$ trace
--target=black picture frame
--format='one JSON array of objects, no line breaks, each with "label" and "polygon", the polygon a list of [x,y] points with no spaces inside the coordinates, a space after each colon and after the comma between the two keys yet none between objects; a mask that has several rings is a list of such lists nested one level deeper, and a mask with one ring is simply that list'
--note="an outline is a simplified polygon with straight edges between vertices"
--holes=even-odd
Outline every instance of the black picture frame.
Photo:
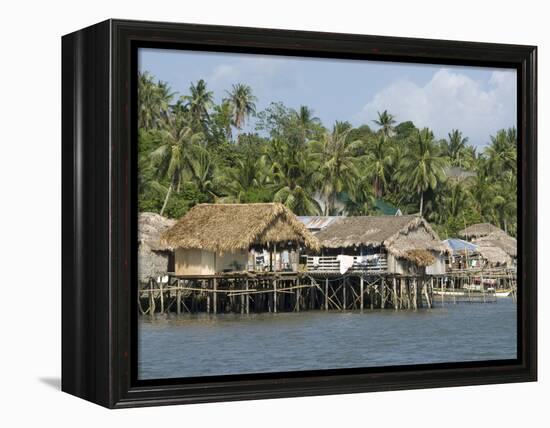
[{"label": "black picture frame", "polygon": [[[62,37],[62,391],[110,408],[301,396],[534,381],[537,377],[537,49],[529,46],[248,28],[118,20],[108,20]],[[484,362],[299,372],[152,381],[138,381],[136,374],[135,290],[137,233],[135,137],[136,53],[137,46],[332,58],[347,58],[405,62],[516,68],[517,72],[518,119],[518,284],[518,359]]]}]

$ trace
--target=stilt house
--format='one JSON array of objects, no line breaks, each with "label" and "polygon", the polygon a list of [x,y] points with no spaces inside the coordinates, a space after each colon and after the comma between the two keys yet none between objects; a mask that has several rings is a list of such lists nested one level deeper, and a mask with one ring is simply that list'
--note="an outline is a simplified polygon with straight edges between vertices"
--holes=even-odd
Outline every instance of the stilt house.
[{"label": "stilt house", "polygon": [[312,251],[319,251],[319,242],[304,226],[289,209],[278,203],[259,203],[255,204],[199,204],[194,207],[172,227],[162,234],[162,243],[175,251],[175,275],[190,275],[194,276],[211,275],[224,272],[265,270],[276,271],[284,270],[293,271],[298,270],[299,250],[306,248]]}]

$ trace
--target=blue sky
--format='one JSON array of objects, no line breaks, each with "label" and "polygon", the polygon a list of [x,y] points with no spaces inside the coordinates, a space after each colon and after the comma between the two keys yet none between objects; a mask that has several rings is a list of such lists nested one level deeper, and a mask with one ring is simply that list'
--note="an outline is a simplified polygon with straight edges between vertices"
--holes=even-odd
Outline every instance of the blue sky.
[{"label": "blue sky", "polygon": [[[411,120],[419,127],[431,127],[438,138],[445,138],[452,128],[459,128],[470,139],[470,143],[481,148],[498,129],[516,126],[516,71],[505,69],[408,64],[368,61],[320,59],[243,54],[201,52],[159,49],[139,49],[139,69],[153,74],[157,79],[165,81],[181,95],[187,94],[190,84],[203,78],[219,103],[234,82],[249,84],[258,99],[257,110],[262,110],[272,102],[283,102],[287,107],[297,108],[301,105],[308,105],[328,128],[337,120],[351,122],[355,127],[364,124],[377,128],[372,122],[378,111],[387,110],[396,116],[398,122]],[[247,128],[253,128],[253,119]]]}]

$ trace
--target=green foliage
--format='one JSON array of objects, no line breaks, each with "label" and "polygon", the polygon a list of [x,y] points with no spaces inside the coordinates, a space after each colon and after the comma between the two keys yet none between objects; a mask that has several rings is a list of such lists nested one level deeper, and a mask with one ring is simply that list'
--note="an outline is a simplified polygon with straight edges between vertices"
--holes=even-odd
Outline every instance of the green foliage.
[{"label": "green foliage", "polygon": [[[339,122],[325,127],[309,106],[290,108],[281,103],[272,103],[262,111],[256,111],[257,100],[249,86],[237,83],[228,92],[220,104],[214,103],[214,94],[208,90],[207,82],[200,80],[190,86],[189,93],[177,98],[166,83],[157,81],[147,72],[139,74],[138,196],[139,211],[156,211],[177,219],[196,204],[208,202],[281,202],[299,215],[381,215],[377,205],[384,202],[399,208],[405,214],[422,213],[443,238],[456,236],[458,231],[473,223],[489,222],[499,226],[514,236],[517,232],[517,137],[515,128],[497,130],[484,151],[479,154],[458,129],[452,129],[445,140],[436,141],[430,129],[418,129],[411,120],[398,123],[389,111],[380,112],[372,122],[355,128],[348,122]],[[469,178],[446,177],[449,166],[469,173]],[[243,128],[253,117],[252,132],[244,132]]]}]

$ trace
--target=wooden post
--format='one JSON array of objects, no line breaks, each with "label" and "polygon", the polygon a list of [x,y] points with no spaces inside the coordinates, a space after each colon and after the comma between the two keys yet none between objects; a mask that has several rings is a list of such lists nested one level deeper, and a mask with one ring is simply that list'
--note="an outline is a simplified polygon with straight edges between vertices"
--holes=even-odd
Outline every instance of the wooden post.
[{"label": "wooden post", "polygon": [[[301,294],[301,290],[302,289],[298,288],[296,290],[296,302],[295,309],[298,313],[300,310],[300,304]],[[298,285],[299,285],[298,281],[296,281],[295,284]]]},{"label": "wooden post", "polygon": [[418,285],[416,277],[415,277],[413,281],[413,309],[416,310],[418,309],[418,302],[417,298],[418,294]]},{"label": "wooden post", "polygon": [[213,281],[213,313],[216,314],[217,314],[217,283],[216,278],[213,278],[212,283]]},{"label": "wooden post", "polygon": [[155,308],[154,301],[153,288],[154,290],[154,281],[152,278],[149,282],[150,286],[149,295],[149,313],[151,317],[154,315]]},{"label": "wooden post", "polygon": [[245,282],[246,296],[246,302],[245,306],[246,314],[249,314],[249,302],[250,298],[249,293],[249,282],[248,277]]},{"label": "wooden post", "polygon": [[273,312],[276,313],[277,313],[277,280],[274,280],[273,283]]},{"label": "wooden post", "polygon": [[364,307],[364,279],[362,275],[360,277],[360,310],[363,311]]},{"label": "wooden post", "polygon": [[375,290],[375,286],[376,285],[372,284],[368,287],[370,287],[369,293],[370,297],[370,309],[373,310],[374,308]]},{"label": "wooden post", "polygon": [[[245,294],[241,292],[243,291],[242,288],[240,288],[239,291],[241,295],[240,296],[240,313],[243,314],[244,314],[245,309],[244,306],[245,298]],[[239,287],[241,287],[242,287],[242,283],[243,282],[239,281]]]},{"label": "wooden post", "polygon": [[380,305],[381,309],[385,309],[385,304],[386,292],[385,285],[386,287],[385,281],[385,277],[381,277],[381,303]]},{"label": "wooden post", "polygon": [[329,307],[329,300],[328,296],[329,290],[329,281],[327,277],[325,280],[325,310],[328,311]]},{"label": "wooden post", "polygon": [[[211,294],[207,287],[206,289],[207,297],[207,313],[210,313],[211,311]],[[203,281],[201,281],[202,288],[206,288],[204,286],[205,282]],[[207,285],[209,282],[210,281],[207,281]]]},{"label": "wooden post", "polygon": [[344,275],[342,287],[343,289],[343,297],[342,306],[342,310],[346,310],[346,297],[347,299],[346,291],[346,287],[347,283],[346,278]]},{"label": "wooden post", "polygon": [[177,282],[176,301],[176,311],[178,315],[181,313],[181,288],[180,281],[182,281],[178,279]]},{"label": "wooden post", "polygon": [[163,283],[161,280],[160,287],[160,296],[161,312],[163,315],[164,311],[164,296],[163,287]]},{"label": "wooden post", "polygon": [[392,282],[393,282],[392,286],[393,290],[393,305],[395,310],[398,310],[398,298],[397,291],[396,278],[394,277]]}]

